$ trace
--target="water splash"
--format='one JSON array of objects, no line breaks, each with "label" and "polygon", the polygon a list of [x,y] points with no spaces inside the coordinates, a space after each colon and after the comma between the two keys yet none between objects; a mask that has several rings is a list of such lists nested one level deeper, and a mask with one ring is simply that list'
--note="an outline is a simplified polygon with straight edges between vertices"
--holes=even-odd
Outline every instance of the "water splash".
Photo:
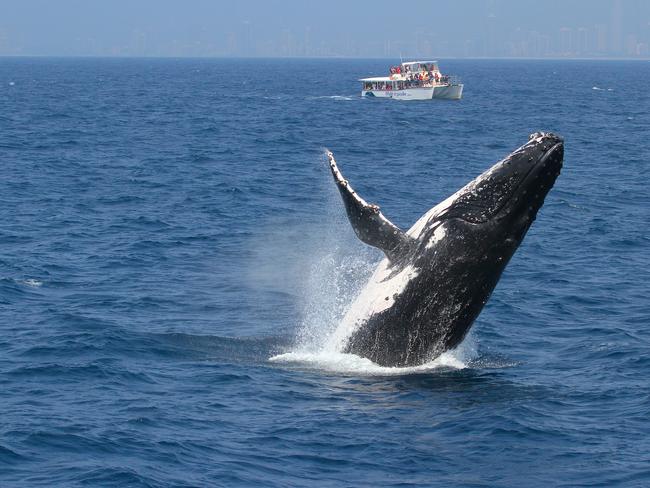
[{"label": "water splash", "polygon": [[400,375],[418,373],[442,369],[465,369],[477,356],[476,341],[471,334],[456,348],[447,352],[424,364],[411,367],[389,367],[381,366],[366,358],[340,351],[341,320],[351,302],[365,284],[376,263],[364,256],[342,258],[334,251],[315,261],[310,273],[310,280],[304,295],[305,302],[303,320],[294,343],[288,352],[272,356],[269,361],[339,373],[349,373],[361,375]]},{"label": "water splash", "polygon": [[302,320],[297,334],[296,347],[299,352],[314,353],[326,351],[335,352],[330,340],[337,329],[351,301],[355,298],[370,275],[375,264],[371,257],[364,253],[353,255],[347,254],[340,246],[335,246],[327,252],[316,257],[310,268],[302,298]]},{"label": "water splash", "polygon": [[[328,168],[326,176],[323,180],[326,203],[322,223],[314,234],[309,251],[310,260],[309,265],[305,267],[306,273],[300,298],[300,306],[301,322],[297,332],[294,353],[305,354],[335,353],[330,340],[338,327],[345,313],[370,276],[380,256],[378,252],[361,244],[351,229],[336,187],[331,183]],[[324,155],[320,162],[327,169],[327,165]]]},{"label": "water splash", "polygon": [[473,339],[466,340],[458,347],[422,365],[403,368],[379,366],[368,359],[351,354],[342,353],[341,348],[342,320],[346,312],[367,282],[381,257],[378,252],[361,245],[352,232],[340,202],[340,198],[333,185],[327,185],[325,212],[321,225],[307,233],[312,238],[301,240],[303,255],[310,257],[303,267],[304,281],[300,287],[301,319],[294,343],[289,351],[269,358],[274,362],[299,365],[336,372],[366,375],[409,374],[443,368],[463,369],[476,355],[476,345]]}]

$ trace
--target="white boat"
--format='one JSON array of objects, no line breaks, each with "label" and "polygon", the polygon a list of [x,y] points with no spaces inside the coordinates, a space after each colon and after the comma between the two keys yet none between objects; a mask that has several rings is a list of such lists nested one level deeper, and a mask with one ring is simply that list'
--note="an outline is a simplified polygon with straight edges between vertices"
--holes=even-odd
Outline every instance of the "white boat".
[{"label": "white boat", "polygon": [[455,100],[462,99],[463,85],[458,78],[440,73],[437,61],[414,61],[412,62],[403,62],[398,66],[390,67],[390,76],[365,78],[359,79],[362,83],[362,96],[408,100],[450,99]]}]

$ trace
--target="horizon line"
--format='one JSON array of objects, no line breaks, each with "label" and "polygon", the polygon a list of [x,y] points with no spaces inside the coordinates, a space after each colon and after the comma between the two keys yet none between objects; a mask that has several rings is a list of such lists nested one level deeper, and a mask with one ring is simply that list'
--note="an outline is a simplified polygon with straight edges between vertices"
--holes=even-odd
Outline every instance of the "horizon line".
[{"label": "horizon line", "polygon": [[[0,54],[0,59],[13,58],[27,58],[84,59],[203,59],[226,60],[255,60],[270,59],[287,60],[291,59],[314,60],[343,60],[347,59],[354,60],[393,60],[398,58],[393,56],[357,56],[335,55],[307,56],[298,55],[290,56],[272,56],[220,55],[216,56],[210,55],[187,56],[181,55],[133,55],[123,54],[109,55],[57,54]],[[432,56],[430,59],[443,60],[499,60],[560,61],[564,60],[597,61],[650,61],[650,57],[598,56],[555,56],[533,57],[511,56]],[[407,57],[402,56],[403,59],[429,59],[421,56]]]}]

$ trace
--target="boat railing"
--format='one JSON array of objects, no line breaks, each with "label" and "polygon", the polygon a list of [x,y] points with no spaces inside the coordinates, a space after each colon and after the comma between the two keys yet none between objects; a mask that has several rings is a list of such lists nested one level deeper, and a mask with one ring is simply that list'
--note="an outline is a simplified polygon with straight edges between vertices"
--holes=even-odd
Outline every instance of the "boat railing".
[{"label": "boat railing", "polygon": [[431,88],[437,86],[447,86],[460,85],[461,81],[460,77],[453,75],[443,75],[437,80],[431,78],[424,80],[410,79],[398,79],[376,82],[364,82],[363,89],[369,91],[386,91],[401,90],[413,88]]},{"label": "boat railing", "polygon": [[429,78],[425,80],[410,80],[411,82],[415,82],[421,86],[428,87],[436,85],[457,85],[461,84],[461,80],[459,76],[453,75],[441,75],[437,81],[433,78]]}]

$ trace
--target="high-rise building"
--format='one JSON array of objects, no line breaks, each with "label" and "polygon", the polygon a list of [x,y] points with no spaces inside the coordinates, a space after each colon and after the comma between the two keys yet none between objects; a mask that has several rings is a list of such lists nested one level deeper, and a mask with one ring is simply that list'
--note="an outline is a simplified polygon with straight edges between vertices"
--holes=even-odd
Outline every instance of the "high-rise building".
[{"label": "high-rise building", "polygon": [[608,50],[607,35],[607,30],[606,26],[602,24],[599,24],[595,26],[596,37],[595,35],[596,53],[598,55],[603,55],[607,54]]},{"label": "high-rise building", "polygon": [[243,46],[242,52],[243,56],[252,56],[253,54],[251,31],[251,22],[246,19],[243,23]]},{"label": "high-rise building", "polygon": [[487,18],[486,22],[487,34],[487,43],[486,56],[491,57],[499,56],[501,54],[500,50],[497,45],[497,19],[495,13],[490,13]]},{"label": "high-rise building", "polygon": [[623,12],[621,0],[614,0],[612,6],[610,36],[610,45],[609,54],[616,56],[622,54],[622,12]]},{"label": "high-rise building", "polygon": [[559,32],[559,54],[562,56],[569,56],[573,54],[573,33],[571,28],[567,27],[562,27]]},{"label": "high-rise building", "polygon": [[588,53],[588,31],[585,27],[581,27],[577,29],[575,41],[575,53],[579,56],[586,56]]}]

